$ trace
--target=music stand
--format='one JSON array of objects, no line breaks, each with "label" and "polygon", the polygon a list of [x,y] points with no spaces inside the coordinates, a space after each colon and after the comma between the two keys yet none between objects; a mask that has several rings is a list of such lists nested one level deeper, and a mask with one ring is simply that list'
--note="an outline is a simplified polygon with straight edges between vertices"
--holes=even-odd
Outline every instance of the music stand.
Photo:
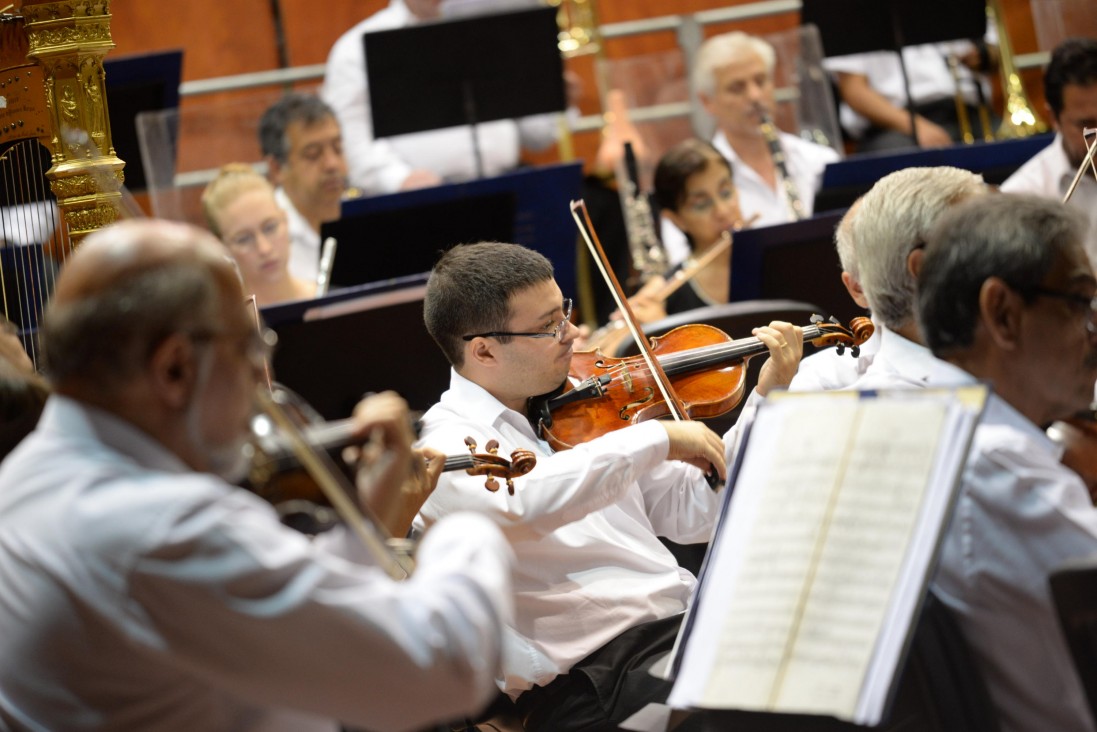
[{"label": "music stand", "polygon": [[522,11],[425,24],[364,34],[363,40],[374,137],[384,137],[469,124],[478,178],[483,176],[483,165],[476,128],[476,123],[563,111],[566,107],[562,61],[557,44],[556,9],[548,6]]},{"label": "music stand", "polygon": [[104,59],[104,67],[113,147],[118,158],[125,162],[125,184],[131,190],[144,190],[148,188],[136,127],[136,116],[140,113],[177,108],[179,105],[183,50],[162,51]]},{"label": "music stand", "polygon": [[981,39],[986,33],[986,13],[985,0],[802,0],[801,25],[812,23],[818,27],[826,58],[877,51],[895,51],[899,61],[908,111],[911,117],[911,135],[917,147],[916,114],[910,92],[909,77],[901,51],[903,47],[963,39]]}]

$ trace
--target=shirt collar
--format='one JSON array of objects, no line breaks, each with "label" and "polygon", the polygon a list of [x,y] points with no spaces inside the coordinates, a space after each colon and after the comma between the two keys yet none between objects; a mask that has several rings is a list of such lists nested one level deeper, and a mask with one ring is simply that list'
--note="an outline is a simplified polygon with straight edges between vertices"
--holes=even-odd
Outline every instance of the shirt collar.
[{"label": "shirt collar", "polygon": [[148,469],[174,473],[194,472],[191,468],[154,438],[128,421],[106,411],[64,396],[53,394],[48,399],[39,422],[38,429],[47,433],[62,434],[66,437],[94,441],[131,458],[138,464]]},{"label": "shirt collar", "polygon": [[496,428],[503,422],[520,429],[532,439],[538,439],[526,416],[504,405],[480,385],[460,375],[455,369],[451,368],[451,377],[450,388],[441,396],[441,403],[445,406],[473,422],[481,424],[489,424]]}]

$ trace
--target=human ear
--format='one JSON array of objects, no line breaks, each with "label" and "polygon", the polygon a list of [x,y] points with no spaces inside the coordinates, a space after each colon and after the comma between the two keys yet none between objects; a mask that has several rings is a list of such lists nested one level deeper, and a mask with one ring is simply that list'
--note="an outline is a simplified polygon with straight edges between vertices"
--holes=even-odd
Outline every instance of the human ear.
[{"label": "human ear", "polygon": [[177,409],[183,409],[190,401],[196,380],[198,352],[191,337],[183,333],[173,333],[158,344],[149,359],[147,369],[154,393],[166,404]]},{"label": "human ear", "polygon": [[1007,351],[1016,350],[1019,346],[1024,302],[1021,296],[997,277],[991,277],[984,282],[979,293],[979,320],[999,349]]}]

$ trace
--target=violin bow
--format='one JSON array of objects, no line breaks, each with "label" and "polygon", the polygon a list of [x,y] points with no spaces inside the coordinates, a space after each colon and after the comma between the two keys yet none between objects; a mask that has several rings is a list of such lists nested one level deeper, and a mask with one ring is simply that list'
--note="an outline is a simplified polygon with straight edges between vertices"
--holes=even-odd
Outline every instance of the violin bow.
[{"label": "violin bow", "polygon": [[1088,139],[1091,136],[1097,136],[1097,128],[1085,128],[1083,131],[1083,141],[1088,148],[1088,152],[1078,169],[1070,186],[1062,201],[1064,204],[1069,201],[1081,179],[1087,167],[1093,167],[1095,178],[1097,178],[1097,163],[1094,162],[1094,157],[1097,152],[1097,138],[1094,143],[1090,143]]},{"label": "violin bow", "polygon": [[[673,418],[677,421],[688,419],[685,407],[671,385],[669,380],[662,367],[652,353],[646,336],[642,333],[620,285],[610,265],[592,223],[584,201],[580,199],[570,203],[572,216],[619,309],[620,313],[655,380]],[[582,211],[582,220],[578,213]]]}]

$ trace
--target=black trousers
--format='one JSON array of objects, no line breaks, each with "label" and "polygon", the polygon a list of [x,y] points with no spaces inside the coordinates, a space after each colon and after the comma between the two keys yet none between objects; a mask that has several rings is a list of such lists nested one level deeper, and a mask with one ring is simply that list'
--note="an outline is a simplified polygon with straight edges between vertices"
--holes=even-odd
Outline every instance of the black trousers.
[{"label": "black trousers", "polygon": [[[683,616],[676,616],[639,625],[624,632],[576,664],[568,673],[559,676],[544,687],[536,686],[520,696],[515,703],[527,732],[599,732],[615,730],[622,721],[652,702],[665,703],[671,688],[671,682],[652,676],[648,670],[671,650]],[[675,731],[687,732],[692,729],[688,720]]]}]

